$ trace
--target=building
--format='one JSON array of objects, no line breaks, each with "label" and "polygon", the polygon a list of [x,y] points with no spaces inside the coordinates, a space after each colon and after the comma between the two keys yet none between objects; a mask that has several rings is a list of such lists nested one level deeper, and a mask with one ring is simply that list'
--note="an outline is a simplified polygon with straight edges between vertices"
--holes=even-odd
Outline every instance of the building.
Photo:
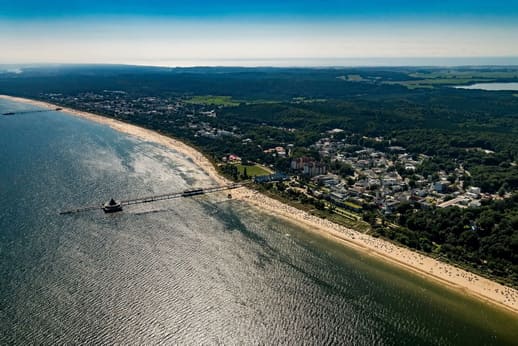
[{"label": "building", "polygon": [[282,181],[289,180],[289,178],[286,174],[280,173],[274,173],[274,174],[262,176],[257,176],[253,178],[254,183],[260,183],[277,182]]},{"label": "building", "polygon": [[476,195],[480,195],[481,191],[482,190],[478,187],[475,187],[471,186],[473,187],[469,187],[468,192]]},{"label": "building", "polygon": [[304,164],[302,173],[307,176],[312,177],[319,175],[325,175],[327,172],[327,167],[324,163],[316,162],[310,162]]},{"label": "building", "polygon": [[329,174],[327,175],[319,175],[312,178],[311,180],[317,184],[317,185],[334,186],[338,185],[340,182],[339,176]]},{"label": "building", "polygon": [[296,171],[303,170],[305,164],[314,162],[316,161],[312,158],[308,157],[300,157],[302,158],[293,159],[290,166],[292,170]]},{"label": "building", "polygon": [[278,156],[283,157],[287,156],[286,155],[286,151],[282,146],[278,146],[274,148],[276,149],[275,150]]},{"label": "building", "polygon": [[204,111],[200,112],[200,114],[208,117],[213,117],[214,119],[217,115],[215,111],[216,110],[213,110],[209,111]]},{"label": "building", "polygon": [[228,156],[228,161],[230,162],[239,163],[241,162],[241,158],[239,156],[232,154]]},{"label": "building", "polygon": [[274,156],[276,155],[280,157],[285,157],[286,155],[286,150],[281,146],[277,146],[277,147],[264,150],[263,152],[267,154],[273,154]]},{"label": "building", "polygon": [[449,186],[449,182],[445,181],[437,181],[439,182],[435,182],[432,187],[436,192],[441,193],[445,192]]}]

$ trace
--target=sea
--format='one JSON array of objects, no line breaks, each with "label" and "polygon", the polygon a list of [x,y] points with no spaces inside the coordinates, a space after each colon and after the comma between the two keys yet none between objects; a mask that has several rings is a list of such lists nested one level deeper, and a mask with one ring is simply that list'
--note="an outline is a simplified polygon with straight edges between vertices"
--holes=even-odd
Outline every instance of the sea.
[{"label": "sea", "polygon": [[[120,133],[108,127],[60,112],[49,111],[0,117],[0,345],[108,344],[139,345],[299,345],[516,345],[518,341],[518,317],[441,285],[261,212],[222,193],[129,206],[119,213],[108,214],[98,210],[62,216],[60,211],[87,205],[97,205],[111,198],[126,199],[217,184],[187,157],[173,150]],[[39,110],[34,106],[0,99],[0,113]]]}]

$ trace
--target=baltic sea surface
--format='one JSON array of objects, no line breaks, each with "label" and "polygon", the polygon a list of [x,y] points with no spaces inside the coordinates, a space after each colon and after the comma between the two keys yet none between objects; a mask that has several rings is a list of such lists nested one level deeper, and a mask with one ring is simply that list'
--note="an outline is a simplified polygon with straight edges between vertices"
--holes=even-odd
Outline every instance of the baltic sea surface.
[{"label": "baltic sea surface", "polygon": [[[112,197],[127,198],[210,185],[210,179],[187,158],[171,150],[126,136],[106,127],[58,112],[45,112],[0,117],[0,344],[241,344],[440,345],[500,345],[517,343],[518,337],[518,317],[315,235],[252,209],[221,194],[180,199],[127,207],[122,213],[106,215],[99,211],[59,216],[58,211],[72,207],[99,203]],[[0,100],[0,112],[28,110],[36,107]]]}]

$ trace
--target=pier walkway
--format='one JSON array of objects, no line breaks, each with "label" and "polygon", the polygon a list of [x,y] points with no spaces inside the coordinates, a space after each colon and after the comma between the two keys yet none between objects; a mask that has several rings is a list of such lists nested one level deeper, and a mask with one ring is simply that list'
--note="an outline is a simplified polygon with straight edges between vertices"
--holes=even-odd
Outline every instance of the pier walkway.
[{"label": "pier walkway", "polygon": [[58,108],[46,109],[34,110],[18,111],[14,111],[2,113],[2,115],[7,116],[18,115],[22,114],[35,113],[39,113],[55,111],[60,111],[63,109],[59,107]]},{"label": "pier walkway", "polygon": [[[183,197],[189,197],[222,191],[229,190],[237,188],[244,186],[244,184],[238,183],[231,184],[204,188],[186,190],[181,192],[174,192],[165,194],[155,195],[124,200],[120,201],[121,207],[126,206],[153,202],[172,199]],[[100,210],[103,208],[103,204],[99,204],[72,209],[59,212],[60,215],[73,214],[83,212],[96,210]]]}]

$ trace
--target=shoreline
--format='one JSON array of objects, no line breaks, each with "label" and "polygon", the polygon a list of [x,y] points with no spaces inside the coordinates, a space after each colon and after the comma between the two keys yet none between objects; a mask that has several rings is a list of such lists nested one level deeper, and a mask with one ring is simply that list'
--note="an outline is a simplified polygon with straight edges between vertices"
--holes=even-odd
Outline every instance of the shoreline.
[{"label": "shoreline", "polygon": [[[478,275],[399,246],[379,238],[373,237],[320,218],[266,196],[256,191],[242,186],[231,193],[234,199],[247,203],[260,211],[287,221],[312,232],[393,264],[420,276],[434,281],[462,293],[466,294],[512,313],[518,314],[518,290],[503,285]],[[108,126],[115,130],[138,138],[143,140],[160,144],[188,157],[208,175],[219,184],[229,184],[228,180],[219,175],[215,167],[202,153],[180,141],[141,127],[110,118],[61,106],[54,105],[46,102],[4,95],[0,95],[0,99],[23,103],[45,108],[53,108],[60,107],[62,112]]]}]

